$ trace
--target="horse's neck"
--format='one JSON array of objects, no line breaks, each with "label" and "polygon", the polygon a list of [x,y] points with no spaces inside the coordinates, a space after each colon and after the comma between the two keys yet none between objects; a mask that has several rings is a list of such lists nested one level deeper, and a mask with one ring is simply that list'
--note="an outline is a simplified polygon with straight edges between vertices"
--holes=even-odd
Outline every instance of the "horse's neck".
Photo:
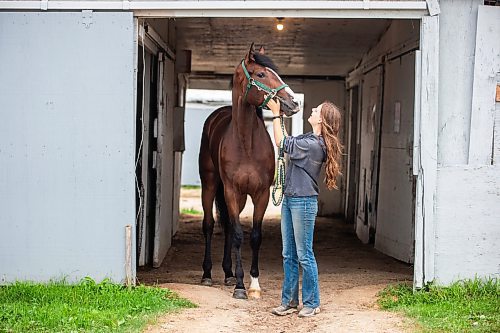
[{"label": "horse's neck", "polygon": [[257,116],[256,112],[255,107],[243,101],[241,97],[236,101],[233,100],[232,115],[232,139],[239,143],[247,152],[251,152],[253,147],[252,146],[253,137],[255,128],[257,125]]}]

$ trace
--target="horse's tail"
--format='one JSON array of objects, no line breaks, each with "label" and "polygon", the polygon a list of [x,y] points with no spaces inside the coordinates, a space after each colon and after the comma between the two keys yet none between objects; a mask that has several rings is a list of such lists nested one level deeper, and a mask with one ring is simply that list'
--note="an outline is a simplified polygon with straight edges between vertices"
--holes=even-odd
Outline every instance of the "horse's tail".
[{"label": "horse's tail", "polygon": [[222,182],[218,185],[218,187],[216,192],[215,201],[217,216],[217,220],[223,229],[226,229],[229,225],[229,217],[227,205],[225,199],[224,192],[224,188]]}]

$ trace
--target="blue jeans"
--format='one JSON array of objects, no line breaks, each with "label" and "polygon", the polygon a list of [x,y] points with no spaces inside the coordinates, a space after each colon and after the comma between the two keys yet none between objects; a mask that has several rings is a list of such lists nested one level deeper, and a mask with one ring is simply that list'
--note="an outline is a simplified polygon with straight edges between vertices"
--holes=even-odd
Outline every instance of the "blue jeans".
[{"label": "blue jeans", "polygon": [[299,262],[303,272],[302,283],[302,302],[305,307],[314,308],[318,307],[320,303],[317,262],[316,262],[313,250],[313,239],[315,220],[317,214],[318,208],[317,196],[299,197],[290,197],[285,195],[282,204],[281,228],[283,248],[283,256],[284,278],[282,290],[282,305],[290,305],[295,306],[299,304]]}]

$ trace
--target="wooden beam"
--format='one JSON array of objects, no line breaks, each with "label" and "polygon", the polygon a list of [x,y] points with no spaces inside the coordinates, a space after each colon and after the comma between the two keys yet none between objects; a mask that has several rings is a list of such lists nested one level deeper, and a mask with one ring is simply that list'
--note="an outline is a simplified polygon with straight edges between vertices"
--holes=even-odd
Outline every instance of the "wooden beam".
[{"label": "wooden beam", "polygon": [[420,119],[415,119],[415,123],[419,122],[419,135],[414,139],[419,141],[419,167],[417,179],[415,237],[419,241],[415,245],[416,250],[415,265],[415,276],[421,280],[414,279],[414,285],[420,287],[433,280],[435,272],[434,268],[435,252],[435,206],[437,183],[437,156],[438,134],[438,105],[439,61],[439,16],[427,16],[422,18],[420,38],[421,60]]}]

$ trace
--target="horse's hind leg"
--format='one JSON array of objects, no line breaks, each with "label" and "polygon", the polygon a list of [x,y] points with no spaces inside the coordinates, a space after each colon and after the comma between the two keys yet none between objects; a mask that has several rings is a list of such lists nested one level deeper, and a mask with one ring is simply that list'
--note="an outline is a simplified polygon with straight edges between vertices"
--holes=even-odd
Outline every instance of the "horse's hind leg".
[{"label": "horse's hind leg", "polygon": [[240,195],[231,189],[225,188],[224,192],[228,209],[229,218],[232,228],[232,243],[236,261],[235,267],[236,285],[233,293],[233,297],[239,299],[247,299],[247,295],[243,280],[244,274],[241,258],[241,247],[243,239],[243,231],[239,219],[239,215],[240,211],[239,204],[241,200]]},{"label": "horse's hind leg", "polygon": [[268,189],[263,193],[254,199],[253,197],[254,208],[252,232],[251,233],[250,240],[252,251],[252,261],[250,273],[251,279],[251,283],[248,292],[248,296],[252,298],[260,298],[261,294],[261,290],[258,279],[259,277],[259,255],[260,247],[262,240],[262,221],[268,204],[269,198],[269,191]]},{"label": "horse's hind leg", "polygon": [[214,226],[214,221],[212,209],[213,209],[213,204],[218,184],[220,181],[215,173],[205,172],[202,177],[202,203],[204,214],[202,227],[205,240],[205,251],[203,265],[203,274],[201,282],[204,285],[212,285],[211,271],[212,269],[211,248],[211,244]]},{"label": "horse's hind leg", "polygon": [[232,271],[232,261],[231,257],[232,245],[232,227],[229,218],[227,206],[225,200],[224,193],[224,189],[222,183],[219,184],[216,194],[216,206],[217,208],[219,221],[223,227],[224,232],[225,236],[224,247],[224,254],[222,263],[222,267],[225,274],[225,279],[224,281],[225,285],[235,285],[236,280]]}]

